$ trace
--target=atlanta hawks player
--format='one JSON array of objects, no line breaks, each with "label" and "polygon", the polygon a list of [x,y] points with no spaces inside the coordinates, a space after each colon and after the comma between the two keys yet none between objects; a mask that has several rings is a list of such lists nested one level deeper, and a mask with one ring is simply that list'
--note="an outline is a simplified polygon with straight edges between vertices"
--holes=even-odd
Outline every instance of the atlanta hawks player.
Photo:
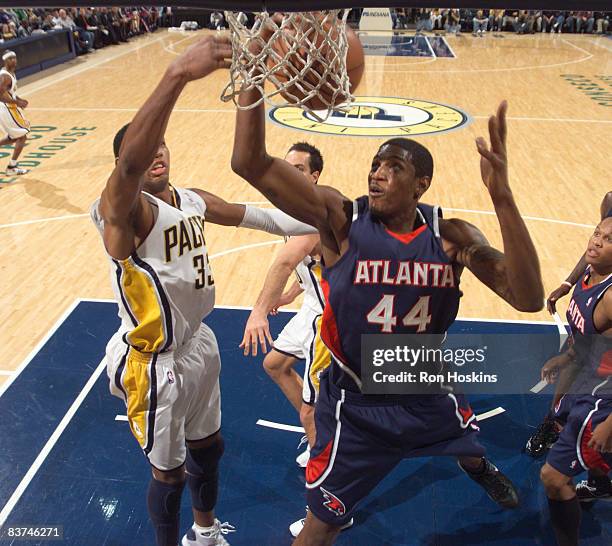
[{"label": "atlanta hawks player", "polygon": [[[305,473],[309,511],[296,545],[332,545],[341,527],[351,520],[355,507],[404,457],[443,455],[458,456],[460,467],[500,505],[510,509],[519,503],[513,484],[484,456],[484,449],[476,440],[477,429],[474,415],[464,396],[444,393],[425,395],[366,395],[361,392],[361,335],[376,333],[444,333],[454,320],[460,303],[459,278],[464,267],[470,269],[478,279],[518,310],[534,312],[542,308],[543,290],[537,254],[508,184],[506,145],[506,102],[489,121],[491,150],[482,138],[477,141],[483,179],[496,211],[504,243],[504,253],[492,248],[478,228],[459,219],[442,220],[433,209],[420,207],[419,200],[429,186],[433,173],[433,158],[426,148],[413,140],[398,138],[385,142],[374,156],[368,178],[369,194],[353,202],[331,187],[313,185],[283,160],[269,156],[265,148],[265,114],[262,107],[237,112],[232,168],[281,209],[319,229],[325,266],[322,283],[326,298],[321,336],[333,355],[332,367],[321,378],[315,417],[317,438]],[[243,91],[239,99],[242,106],[251,105],[259,99],[258,90]]]}]

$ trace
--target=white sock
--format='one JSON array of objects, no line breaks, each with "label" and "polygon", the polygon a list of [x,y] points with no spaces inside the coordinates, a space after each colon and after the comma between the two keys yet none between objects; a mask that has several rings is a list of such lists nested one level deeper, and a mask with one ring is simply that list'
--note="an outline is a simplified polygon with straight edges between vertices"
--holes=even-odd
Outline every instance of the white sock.
[{"label": "white sock", "polygon": [[17,165],[17,161],[12,159],[9,162],[9,167],[16,167]]},{"label": "white sock", "polygon": [[215,524],[209,527],[205,527],[201,526],[194,522],[194,527],[193,525],[194,530],[201,534],[212,533],[215,529],[216,528]]}]

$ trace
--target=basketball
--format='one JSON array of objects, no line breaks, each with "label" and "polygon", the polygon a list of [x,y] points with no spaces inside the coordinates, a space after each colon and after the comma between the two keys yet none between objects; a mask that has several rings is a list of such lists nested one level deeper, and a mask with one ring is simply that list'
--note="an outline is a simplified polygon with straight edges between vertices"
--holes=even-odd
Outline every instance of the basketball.
[{"label": "basketball", "polygon": [[[326,73],[324,62],[314,60],[304,76],[297,79],[305,82],[301,86],[299,82],[281,89],[281,96],[290,103],[295,103],[297,99],[301,101],[307,96],[307,90],[309,85],[314,87],[320,84],[318,95],[307,100],[304,105],[313,110],[322,110],[327,109],[329,105],[336,106],[346,101],[348,97],[343,93],[337,93],[339,85],[333,69],[337,67],[337,63],[331,62],[331,69]],[[346,65],[347,73],[350,83],[350,92],[354,93],[362,78],[365,66],[364,52],[359,38],[353,30],[347,26],[346,31],[347,46]],[[305,67],[307,60],[307,51],[301,47],[296,54],[289,55],[286,66],[280,66],[275,70],[277,59],[269,57],[267,61],[268,68],[275,71],[274,75],[279,84],[283,86],[294,77]],[[331,48],[326,44],[323,36],[317,34],[313,40],[320,55],[326,62],[333,61]],[[282,58],[286,57],[290,48],[285,38],[279,37],[270,45],[275,53]],[[323,23],[323,27],[333,40],[338,38],[338,30],[332,27],[331,23]],[[312,28],[301,28],[299,32],[311,39]]]}]

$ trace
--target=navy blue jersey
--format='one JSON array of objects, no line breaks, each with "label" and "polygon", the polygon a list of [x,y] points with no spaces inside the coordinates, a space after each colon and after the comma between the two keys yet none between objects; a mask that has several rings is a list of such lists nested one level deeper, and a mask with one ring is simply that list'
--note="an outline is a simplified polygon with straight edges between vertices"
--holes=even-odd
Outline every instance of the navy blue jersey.
[{"label": "navy blue jersey", "polygon": [[612,376],[612,339],[601,335],[594,323],[593,317],[595,308],[606,292],[612,285],[612,274],[596,284],[591,285],[587,284],[591,275],[590,266],[587,266],[584,274],[575,286],[567,312],[567,319],[570,326],[575,349],[582,364],[590,369],[594,378],[607,378]]},{"label": "navy blue jersey", "polygon": [[417,208],[417,226],[413,232],[405,234],[392,233],[370,213],[367,195],[355,200],[353,218],[349,233],[349,248],[335,265],[324,268],[322,285],[326,300],[320,335],[334,357],[333,382],[339,386],[351,390],[361,387],[360,372],[361,334],[413,333],[444,334],[455,319],[458,310],[460,297],[459,282],[450,260],[442,248],[438,226],[439,208],[421,204]]}]

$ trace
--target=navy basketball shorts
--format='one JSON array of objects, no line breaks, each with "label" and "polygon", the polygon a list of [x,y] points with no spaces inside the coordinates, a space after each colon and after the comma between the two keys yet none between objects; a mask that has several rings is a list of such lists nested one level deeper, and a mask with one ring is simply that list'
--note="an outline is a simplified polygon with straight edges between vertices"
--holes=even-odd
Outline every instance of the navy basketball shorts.
[{"label": "navy basketball shorts", "polygon": [[306,471],[307,500],[310,511],[319,519],[329,524],[340,526],[349,521],[356,507],[403,458],[425,456],[484,456],[485,450],[477,441],[478,428],[475,416],[463,395],[444,395],[418,396],[408,405],[381,402],[382,398],[377,396],[375,405],[366,396],[340,389],[330,382],[328,372],[321,376],[319,398],[314,412],[317,436]]},{"label": "navy basketball shorts", "polygon": [[587,446],[597,425],[606,420],[612,412],[612,398],[596,398],[590,395],[584,395],[575,399],[570,411],[565,425],[557,441],[551,448],[545,461],[558,471],[567,476],[572,477],[590,469],[597,469],[606,473],[610,472],[612,465],[612,453],[601,453]]},{"label": "navy basketball shorts", "polygon": [[581,396],[569,393],[562,396],[555,406],[553,410],[553,417],[560,425],[565,426],[566,424],[572,409],[577,399],[581,398]]}]

